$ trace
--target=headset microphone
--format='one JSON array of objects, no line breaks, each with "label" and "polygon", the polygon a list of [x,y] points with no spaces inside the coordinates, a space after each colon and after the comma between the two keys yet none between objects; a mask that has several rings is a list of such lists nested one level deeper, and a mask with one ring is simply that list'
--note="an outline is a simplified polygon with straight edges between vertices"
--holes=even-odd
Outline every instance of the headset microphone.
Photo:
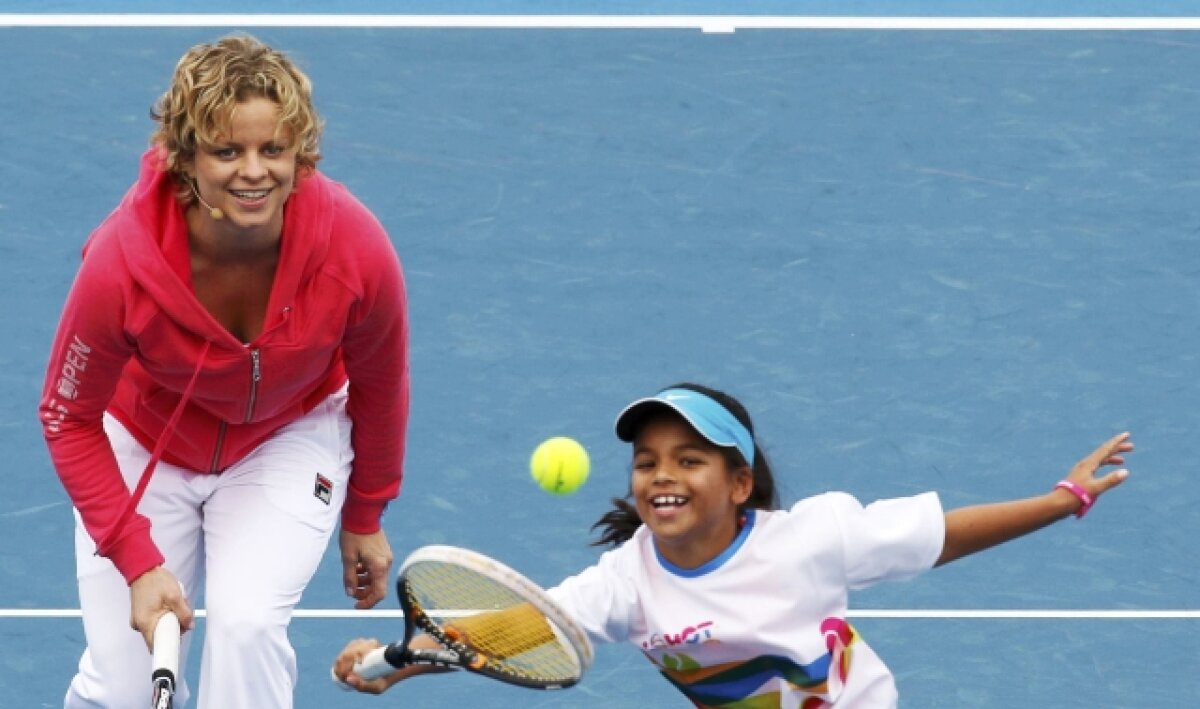
[{"label": "headset microphone", "polygon": [[223,219],[225,215],[222,210],[209,204],[201,197],[195,179],[191,183],[192,190],[198,201],[206,208],[207,208],[212,219],[217,220]]}]

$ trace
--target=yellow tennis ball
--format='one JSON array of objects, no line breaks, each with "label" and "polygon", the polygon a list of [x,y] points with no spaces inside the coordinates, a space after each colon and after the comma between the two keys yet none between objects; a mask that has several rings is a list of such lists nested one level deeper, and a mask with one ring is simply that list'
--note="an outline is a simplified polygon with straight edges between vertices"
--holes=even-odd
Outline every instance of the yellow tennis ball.
[{"label": "yellow tennis ball", "polygon": [[569,437],[553,437],[539,444],[534,451],[530,462],[531,474],[535,482],[544,490],[552,494],[565,495],[575,492],[587,479],[590,467],[589,456],[581,444]]}]

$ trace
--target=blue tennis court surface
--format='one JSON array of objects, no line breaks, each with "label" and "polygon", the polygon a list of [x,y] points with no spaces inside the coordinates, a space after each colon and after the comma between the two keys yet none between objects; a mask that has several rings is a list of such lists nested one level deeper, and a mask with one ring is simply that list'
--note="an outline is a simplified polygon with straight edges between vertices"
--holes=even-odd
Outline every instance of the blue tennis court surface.
[{"label": "blue tennis court surface", "polygon": [[[610,432],[613,416],[630,399],[681,379],[728,389],[748,405],[789,502],[831,488],[868,500],[938,489],[948,507],[1043,493],[1093,446],[1122,429],[1134,432],[1133,476],[1080,523],[1073,520],[905,583],[874,588],[852,598],[860,610],[1028,610],[1019,618],[862,617],[855,623],[896,674],[904,707],[1191,707],[1200,692],[1195,615],[1146,616],[1197,608],[1195,432],[1200,429],[1200,187],[1195,156],[1200,154],[1200,34],[1192,32],[768,31],[260,28],[254,34],[292,53],[312,77],[327,126],[322,169],[348,185],[388,227],[406,268],[411,300],[413,403],[405,489],[384,520],[398,557],[425,543],[453,543],[494,555],[548,585],[594,560],[588,528],[626,488],[627,451]],[[127,189],[150,129],[148,110],[186,47],[222,35],[227,28],[8,28],[0,28],[0,295],[0,428],[10,492],[0,503],[0,694],[3,707],[58,707],[83,643],[79,618],[52,612],[76,607],[70,506],[49,465],[35,415],[46,351],[84,239]],[[328,617],[346,609],[336,549],[331,548],[292,628],[302,670],[297,707],[420,706],[560,707],[681,706],[684,702],[633,648],[601,646],[593,673],[567,693],[532,693],[469,676],[415,679],[382,700],[342,693],[329,682],[328,661],[349,637],[399,632],[398,619]],[[527,455],[549,435],[575,436],[592,452],[593,477],[577,496],[552,499],[528,480]],[[1170,14],[1175,6],[1108,3],[1097,14]],[[1131,611],[1131,616],[1035,617],[1044,611]],[[289,11],[383,12],[347,3],[320,8],[297,3]],[[86,3],[59,2],[38,11],[99,12]],[[148,4],[127,3],[118,10],[159,11]],[[814,2],[791,14],[831,10]],[[496,12],[462,4],[446,11]],[[782,2],[754,8],[781,15]]]}]

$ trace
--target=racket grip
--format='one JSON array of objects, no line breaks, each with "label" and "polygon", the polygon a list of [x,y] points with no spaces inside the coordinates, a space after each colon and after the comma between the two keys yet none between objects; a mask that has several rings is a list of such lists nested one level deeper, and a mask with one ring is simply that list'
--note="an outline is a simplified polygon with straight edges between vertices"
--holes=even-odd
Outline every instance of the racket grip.
[{"label": "racket grip", "polygon": [[153,708],[158,709],[168,709],[172,707],[173,697],[176,687],[179,659],[181,628],[178,618],[173,612],[167,612],[158,619],[153,636],[152,661]]},{"label": "racket grip", "polygon": [[353,672],[364,680],[372,680],[388,675],[396,669],[386,658],[387,647],[378,647],[367,653],[362,660],[354,665]]}]

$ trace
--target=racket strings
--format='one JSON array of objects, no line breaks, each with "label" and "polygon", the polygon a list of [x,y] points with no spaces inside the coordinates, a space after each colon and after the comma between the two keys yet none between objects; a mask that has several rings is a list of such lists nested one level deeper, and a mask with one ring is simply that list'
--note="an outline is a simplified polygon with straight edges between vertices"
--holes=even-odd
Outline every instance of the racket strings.
[{"label": "racket strings", "polygon": [[454,620],[447,624],[446,633],[457,639],[469,639],[471,645],[481,652],[498,659],[502,659],[536,651],[545,644],[555,642],[557,638],[544,617],[537,609],[526,602],[501,612],[483,613]]},{"label": "racket strings", "polygon": [[430,619],[421,625],[432,636],[467,659],[483,662],[490,671],[548,682],[573,681],[581,671],[576,655],[561,639],[544,616],[518,593],[484,575],[455,565],[430,562],[409,568],[406,574],[410,601]]}]

